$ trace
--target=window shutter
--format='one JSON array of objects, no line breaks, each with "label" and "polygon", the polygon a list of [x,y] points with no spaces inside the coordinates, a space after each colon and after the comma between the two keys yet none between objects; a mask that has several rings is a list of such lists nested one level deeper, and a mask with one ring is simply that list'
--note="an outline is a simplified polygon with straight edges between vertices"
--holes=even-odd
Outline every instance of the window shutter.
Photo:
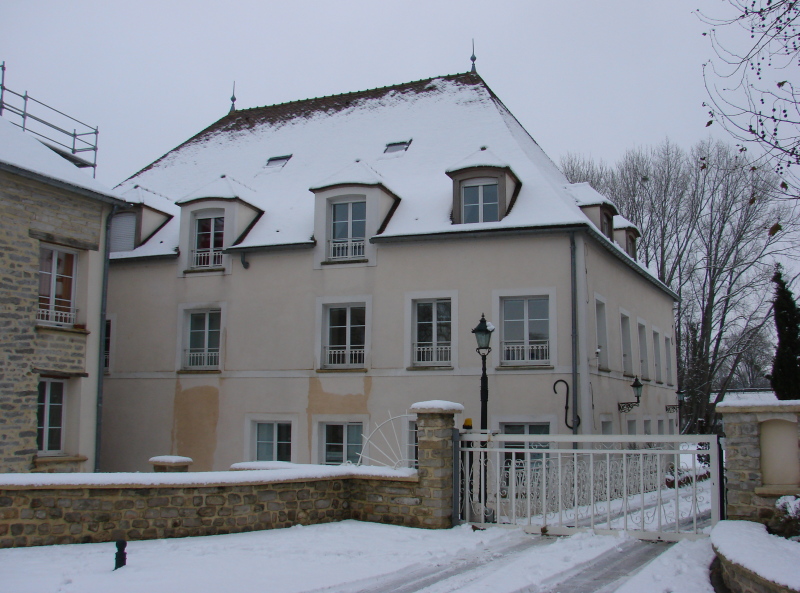
[{"label": "window shutter", "polygon": [[131,212],[124,212],[115,215],[112,220],[111,228],[110,247],[111,252],[134,250],[135,245],[136,214]]}]

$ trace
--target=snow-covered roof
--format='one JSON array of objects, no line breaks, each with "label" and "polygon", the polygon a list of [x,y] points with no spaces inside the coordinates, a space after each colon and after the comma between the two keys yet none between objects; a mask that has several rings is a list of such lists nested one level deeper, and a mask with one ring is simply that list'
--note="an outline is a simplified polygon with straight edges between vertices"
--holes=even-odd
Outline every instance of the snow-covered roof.
[{"label": "snow-covered roof", "polygon": [[6,119],[0,118],[0,165],[5,164],[12,170],[16,169],[32,174],[43,182],[55,182],[82,190],[87,190],[99,198],[111,201],[124,201],[120,194],[92,178],[86,171],[81,170],[47,147],[32,135],[24,132],[17,126]]},{"label": "snow-covered roof", "polygon": [[634,230],[640,235],[639,228],[633,223],[621,215],[615,215],[613,219],[613,227],[615,230],[630,229]]},{"label": "snow-covered roof", "polygon": [[615,204],[596,190],[587,182],[580,182],[582,183],[568,184],[564,185],[564,188],[572,197],[577,205],[581,207],[605,205],[610,206],[616,214],[617,209]]},{"label": "snow-covered roof", "polygon": [[[123,192],[137,185],[176,202],[209,193],[207,186],[224,174],[253,190],[248,202],[266,212],[237,244],[236,249],[254,250],[280,245],[308,245],[314,231],[314,191],[338,185],[381,185],[401,200],[377,240],[472,232],[545,228],[578,225],[595,227],[579,207],[595,203],[615,206],[587,184],[569,184],[568,180],[477,74],[465,73],[364,91],[231,112],[118,186]],[[519,192],[510,211],[498,222],[454,224],[451,219],[453,184],[448,172],[479,166],[508,168],[520,182]],[[180,220],[177,215],[144,245],[131,252],[114,252],[113,259],[174,254],[178,246]],[[406,151],[383,153],[387,145],[400,139],[413,140]],[[267,167],[268,159],[283,155],[292,156],[282,167]],[[149,205],[149,195],[143,192],[139,196]],[[608,241],[598,233],[594,235],[601,241]]]}]

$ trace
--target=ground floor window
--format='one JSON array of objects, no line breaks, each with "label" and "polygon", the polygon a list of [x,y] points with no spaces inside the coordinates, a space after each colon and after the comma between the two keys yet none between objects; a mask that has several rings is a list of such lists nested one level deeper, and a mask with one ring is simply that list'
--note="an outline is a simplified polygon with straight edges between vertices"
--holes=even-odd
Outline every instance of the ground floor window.
[{"label": "ground floor window", "polygon": [[256,425],[256,461],[291,461],[291,423],[287,422],[258,422]]},{"label": "ground floor window", "polygon": [[362,450],[362,444],[363,424],[359,422],[345,422],[343,423],[326,423],[323,427],[324,446],[324,464],[337,465],[345,462],[358,463]]},{"label": "ground floor window", "polygon": [[39,382],[38,391],[37,424],[37,443],[39,452],[46,453],[60,453],[63,449],[63,430],[65,385],[63,381],[43,379]]},{"label": "ground floor window", "polygon": [[[549,423],[506,423],[501,425],[501,429],[504,434],[521,435],[545,435],[550,434],[550,427]],[[528,460],[541,460],[541,453],[530,453],[530,449],[546,449],[550,447],[547,442],[505,442],[505,448],[510,449],[515,449],[528,450],[527,456]],[[506,464],[510,464],[512,459],[517,463],[522,463],[526,457],[526,453],[522,452],[518,453],[507,452],[505,455]]]}]

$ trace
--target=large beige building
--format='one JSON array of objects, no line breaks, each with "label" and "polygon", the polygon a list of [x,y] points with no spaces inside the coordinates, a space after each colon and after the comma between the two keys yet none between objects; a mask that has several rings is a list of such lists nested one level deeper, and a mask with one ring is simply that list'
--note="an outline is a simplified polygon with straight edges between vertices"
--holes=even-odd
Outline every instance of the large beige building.
[{"label": "large beige building", "polygon": [[[198,470],[226,469],[234,462],[260,460],[331,463],[357,459],[365,437],[389,417],[403,415],[415,401],[436,399],[460,402],[478,427],[481,362],[471,330],[483,314],[495,327],[488,361],[488,428],[517,433],[669,433],[677,417],[666,408],[675,403],[674,294],[635,261],[636,229],[618,216],[614,206],[586,184],[571,184],[477,74],[467,73],[359,92],[232,112],[124,182],[119,189],[137,208],[115,219],[108,309],[112,327],[105,392],[102,464],[103,470],[147,470],[150,455],[174,454],[192,457]],[[390,440],[413,452],[413,416],[392,424]],[[637,375],[645,385],[640,405],[621,412],[618,403],[634,400],[630,385]],[[376,458],[385,447],[372,438],[363,453]]]},{"label": "large beige building", "polygon": [[98,396],[102,381],[102,302],[106,255],[106,225],[114,208],[126,204],[114,193],[6,119],[0,118],[0,472],[55,471],[91,471],[95,468]]}]

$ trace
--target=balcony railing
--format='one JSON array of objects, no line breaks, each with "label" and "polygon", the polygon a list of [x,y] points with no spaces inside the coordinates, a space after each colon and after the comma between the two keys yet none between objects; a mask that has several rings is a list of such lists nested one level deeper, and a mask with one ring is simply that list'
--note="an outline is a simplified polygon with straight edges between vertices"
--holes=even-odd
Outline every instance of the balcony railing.
[{"label": "balcony railing", "polygon": [[329,247],[328,256],[330,260],[337,260],[348,259],[363,258],[365,253],[365,243],[364,239],[357,239],[355,240],[350,239],[346,240],[337,240],[328,242]]},{"label": "balcony railing", "polygon": [[348,348],[336,347],[325,347],[325,365],[331,367],[358,366],[363,366],[365,361],[365,351],[363,347],[352,347]]},{"label": "balcony railing", "polygon": [[194,268],[222,267],[222,251],[217,249],[201,249],[193,251],[192,266]]},{"label": "balcony railing", "polygon": [[188,369],[215,369],[219,368],[220,358],[220,354],[219,350],[186,350],[184,353],[184,366]]},{"label": "balcony railing", "polygon": [[36,318],[38,322],[56,325],[66,325],[70,326],[75,324],[76,318],[76,310],[59,306],[54,307],[56,308],[38,308]]},{"label": "balcony railing", "polygon": [[523,362],[531,364],[537,364],[546,365],[550,363],[549,350],[549,340],[531,340],[527,341],[506,341],[502,343],[502,350],[503,362]]},{"label": "balcony railing", "polygon": [[451,347],[450,343],[442,343],[438,344],[428,343],[417,343],[413,344],[414,364],[429,365],[443,365],[450,364],[451,360]]}]

